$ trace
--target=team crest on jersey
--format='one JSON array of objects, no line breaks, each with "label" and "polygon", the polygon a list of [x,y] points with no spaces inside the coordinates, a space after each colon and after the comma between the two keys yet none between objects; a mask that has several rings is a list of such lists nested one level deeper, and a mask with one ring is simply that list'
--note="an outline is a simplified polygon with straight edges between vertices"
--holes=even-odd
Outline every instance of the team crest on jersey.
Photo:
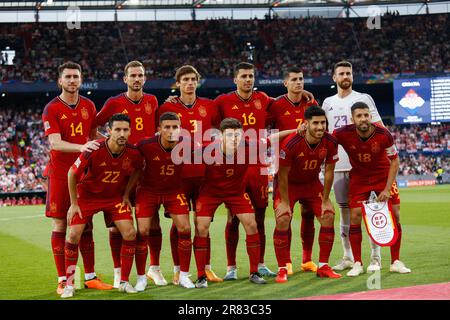
[{"label": "team crest on jersey", "polygon": [[145,106],[145,112],[150,115],[152,112],[152,108],[150,103],[146,103]]},{"label": "team crest on jersey", "polygon": [[379,143],[375,142],[373,143],[372,143],[371,147],[371,151],[372,153],[376,153],[380,152],[381,149]]},{"label": "team crest on jersey", "polygon": [[89,114],[87,109],[83,107],[81,110],[81,115],[84,120],[90,119],[89,118]]},{"label": "team crest on jersey", "polygon": [[260,100],[258,99],[254,101],[254,104],[255,108],[259,110],[262,109],[262,105]]},{"label": "team crest on jersey", "polygon": [[122,163],[122,167],[124,170],[128,170],[131,166],[131,161],[128,157],[124,159]]},{"label": "team crest on jersey", "polygon": [[55,213],[56,213],[57,209],[57,204],[55,202],[51,202],[50,207],[50,212]]},{"label": "team crest on jersey", "polygon": [[206,117],[207,113],[207,112],[204,106],[200,106],[199,109],[199,113],[201,117]]},{"label": "team crest on jersey", "polygon": [[327,154],[327,149],[323,148],[321,149],[320,149],[319,153],[319,157],[321,158],[325,158]]}]

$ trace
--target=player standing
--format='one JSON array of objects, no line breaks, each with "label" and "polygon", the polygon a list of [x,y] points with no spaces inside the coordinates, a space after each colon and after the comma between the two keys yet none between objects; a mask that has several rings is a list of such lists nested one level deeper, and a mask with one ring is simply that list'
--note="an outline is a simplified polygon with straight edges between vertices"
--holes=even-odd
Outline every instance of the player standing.
[{"label": "player standing", "polygon": [[[138,230],[141,237],[149,236],[151,217],[159,211],[160,205],[164,206],[166,216],[170,217],[175,225],[178,233],[178,241],[176,249],[178,253],[180,272],[179,285],[186,288],[196,288],[189,277],[189,269],[192,249],[191,230],[189,218],[189,206],[181,184],[182,164],[174,164],[172,157],[172,149],[184,138],[180,136],[181,125],[180,118],[174,113],[168,112],[161,115],[159,119],[160,134],[143,140],[138,143],[138,149],[145,159],[145,168],[143,173],[137,172],[130,180],[125,193],[124,199],[128,202],[130,192],[139,180],[136,192],[136,215],[138,223]],[[147,277],[139,275],[136,287],[137,291],[144,291],[147,284]],[[136,268],[145,270],[146,261],[139,260]]]},{"label": "player standing", "polygon": [[[353,124],[335,130],[333,134],[339,143],[348,154],[352,168],[350,172],[349,195],[349,205],[351,212],[349,235],[351,247],[354,257],[354,263],[352,268],[346,276],[357,276],[364,272],[362,265],[361,252],[362,233],[361,229],[362,201],[368,200],[372,190],[378,194],[377,201],[390,201],[391,195],[390,191],[397,174],[399,166],[399,160],[397,150],[392,136],[387,129],[372,123],[370,108],[365,102],[358,102],[352,105],[351,110]],[[394,211],[395,220],[394,225],[398,230],[398,239],[391,247],[391,272],[406,273],[412,272],[399,260],[402,231],[400,223],[400,216]]]},{"label": "player standing", "polygon": [[[126,114],[130,118],[132,130],[129,139],[129,143],[136,144],[143,139],[154,135],[156,131],[156,110],[158,106],[157,98],[154,95],[142,92],[146,80],[145,69],[142,63],[138,61],[131,61],[125,66],[123,80],[127,87],[127,91],[116,96],[109,98],[105,103],[103,107],[97,115],[97,125],[102,127],[107,123],[111,116],[117,113]],[[105,214],[105,224],[110,228],[109,237],[114,266],[114,287],[118,288],[120,281],[120,256],[122,239],[119,231],[114,226],[113,222]],[[138,235],[137,241],[136,260],[137,266],[140,259],[146,261],[148,254],[148,245],[153,245],[153,251],[161,251],[162,236],[160,228],[152,234],[152,241],[146,238],[142,238]],[[158,284],[162,281],[157,273],[150,270],[149,271]],[[138,269],[138,275],[145,275],[145,268],[144,271]],[[134,194],[131,199],[134,201]]]},{"label": "player standing", "polygon": [[[304,79],[302,70],[297,67],[290,67],[283,72],[284,83],[287,93],[277,98],[271,105],[269,111],[269,118],[272,123],[272,127],[281,131],[298,128],[301,126],[305,119],[304,114],[308,107],[318,105],[314,98],[308,101],[303,95],[304,89]],[[314,213],[306,211],[302,207],[301,232],[302,246],[303,250],[301,270],[305,272],[308,271],[317,272],[317,267],[312,260],[312,250],[315,232],[314,223]],[[291,240],[292,234],[290,224],[287,232],[289,240],[287,261],[288,276],[293,274],[292,260],[290,253]]]},{"label": "player standing", "polygon": [[[379,125],[383,125],[381,118],[376,108],[375,103],[370,95],[357,92],[352,89],[353,80],[352,67],[351,63],[347,61],[340,61],[334,65],[333,72],[333,80],[336,84],[338,93],[325,99],[322,106],[326,113],[329,125],[329,132],[351,123],[351,106],[358,101],[366,103],[369,107],[373,122]],[[353,267],[353,256],[349,240],[350,215],[350,211],[348,203],[349,177],[351,166],[347,153],[339,145],[339,160],[336,165],[334,187],[335,197],[340,209],[340,233],[344,254],[342,260],[332,269],[340,271]],[[372,272],[380,269],[381,263],[380,247],[370,240],[371,246],[371,261],[367,271]],[[393,204],[399,204],[398,191],[393,200]]]},{"label": "player standing", "polygon": [[68,183],[71,203],[68,213],[68,219],[70,226],[69,235],[65,245],[65,252],[67,283],[61,298],[71,298],[75,291],[73,282],[78,256],[78,244],[86,224],[91,221],[94,214],[101,211],[110,216],[115,225],[119,230],[123,239],[121,249],[121,279],[119,287],[119,292],[134,293],[138,292],[128,281],[134,258],[136,243],[136,231],[134,227],[130,207],[123,203],[124,190],[132,173],[136,170],[140,170],[143,166],[143,160],[135,146],[127,143],[130,132],[130,120],[128,116],[121,114],[115,114],[109,121],[109,131],[110,137],[104,141],[100,141],[99,149],[90,153],[86,152],[82,153],[70,169],[68,175]]},{"label": "player standing", "polygon": [[[204,153],[210,149],[212,161],[205,161],[205,153],[203,156],[206,166],[205,180],[200,189],[200,193],[196,203],[196,228],[197,232],[194,238],[194,250],[198,273],[198,279],[195,287],[202,288],[207,287],[207,280],[205,272],[207,253],[209,227],[217,207],[224,203],[233,217],[237,217],[243,225],[247,235],[246,240],[247,251],[250,262],[250,281],[257,284],[265,284],[266,282],[258,271],[258,262],[260,258],[260,245],[259,234],[255,217],[255,213],[249,195],[245,192],[246,184],[242,178],[246,175],[249,164],[248,159],[249,155],[248,144],[244,141],[242,124],[235,118],[225,118],[220,124],[220,130],[223,137],[214,141],[205,148]],[[245,159],[239,163],[239,154],[245,154]]]},{"label": "player standing", "polygon": [[[236,91],[221,95],[215,99],[222,119],[229,118],[235,118],[241,122],[244,133],[247,133],[253,130],[253,134],[259,139],[260,130],[265,129],[267,120],[267,111],[272,100],[265,93],[253,90],[255,81],[255,69],[253,65],[245,62],[241,62],[234,67],[234,82],[236,85]],[[264,264],[265,244],[265,229],[264,225],[265,215],[265,211],[268,204],[268,176],[261,174],[261,168],[267,165],[259,163],[248,167],[246,178],[247,183],[246,190],[255,209],[255,217],[257,224],[260,244],[258,272],[263,276],[276,276],[276,274],[269,270]],[[227,257],[227,272],[223,280],[237,280],[236,253],[239,237],[239,220],[236,215],[228,213],[228,221],[225,232]]]},{"label": "player standing", "polygon": [[[175,76],[176,84],[180,91],[180,96],[173,102],[166,102],[159,107],[157,111],[158,116],[168,112],[173,112],[179,116],[181,123],[181,127],[189,132],[189,138],[193,141],[198,141],[201,145],[204,133],[211,129],[219,123],[217,109],[213,100],[196,96],[196,90],[201,77],[199,73],[192,65],[185,65],[177,69]],[[184,194],[185,194],[191,210],[195,212],[195,202],[198,196],[200,187],[204,177],[205,168],[203,164],[183,166],[182,182]],[[178,255],[177,257],[178,233],[175,224],[173,224],[170,233],[170,239],[174,264],[174,284],[178,284],[179,274],[180,269]],[[217,276],[211,268],[210,259],[210,238],[208,234],[208,252],[206,264],[206,273],[208,281],[215,282],[224,281]],[[152,225],[159,226],[159,216],[155,214],[152,218]],[[206,136],[205,139],[210,141],[211,137]],[[153,224],[153,220],[158,221]],[[150,233],[153,231],[151,227]]]},{"label": "player standing", "polygon": [[[67,225],[67,212],[70,206],[70,198],[67,183],[67,173],[81,152],[90,152],[98,149],[100,143],[88,140],[97,138],[96,125],[96,109],[93,102],[79,94],[82,81],[81,65],[71,62],[66,62],[58,67],[58,85],[62,90],[61,94],[46,105],[42,117],[45,133],[49,140],[50,150],[50,160],[46,170],[48,174],[48,189],[46,203],[46,216],[53,218],[53,229],[51,239],[51,244],[58,275],[58,284],[57,293],[62,294],[66,281],[66,270],[64,256],[64,247]],[[112,286],[106,284],[96,277],[94,266],[94,245],[91,226],[86,228],[80,239],[80,251],[83,258],[85,273],[85,285],[89,288],[104,290],[112,289]]]},{"label": "player standing", "polygon": [[[334,177],[334,166],[338,159],[338,145],[334,137],[326,132],[327,123],[325,113],[321,108],[314,106],[305,110],[305,118],[306,132],[302,133],[294,132],[284,140],[280,152],[280,167],[277,176],[274,201],[274,207],[276,215],[276,227],[274,231],[274,245],[279,267],[279,271],[275,281],[280,283],[286,282],[288,273],[287,266],[289,254],[289,228],[292,217],[292,213],[294,206],[297,201],[301,204],[302,211],[312,212],[317,218],[321,225],[319,236],[320,253],[319,258],[319,267],[316,275],[320,277],[337,278],[342,277],[327,266],[334,240],[334,209],[329,197]],[[319,179],[322,163],[325,163],[325,173],[324,186]]]}]

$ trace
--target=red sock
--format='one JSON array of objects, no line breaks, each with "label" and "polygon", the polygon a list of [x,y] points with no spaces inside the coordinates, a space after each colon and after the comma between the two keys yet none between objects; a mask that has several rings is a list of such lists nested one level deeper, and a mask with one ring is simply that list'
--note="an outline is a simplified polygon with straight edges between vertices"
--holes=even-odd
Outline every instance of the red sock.
[{"label": "red sock", "polygon": [[335,234],[334,229],[334,227],[323,227],[323,225],[320,229],[319,234],[319,249],[320,247],[319,256],[319,262],[322,263],[328,263],[330,254],[333,246]]},{"label": "red sock", "polygon": [[302,214],[301,227],[301,235],[303,252],[302,257],[302,264],[312,260],[312,251],[315,233],[314,222],[314,216],[311,212],[306,214]]},{"label": "red sock", "polygon": [[265,208],[256,208],[255,211],[255,217],[257,224],[258,231],[260,242],[260,250],[259,263],[264,263],[265,247],[266,241],[265,230],[265,226],[264,222],[265,218]]},{"label": "red sock", "polygon": [[395,260],[399,260],[400,258],[400,252],[402,233],[402,228],[400,223],[397,223],[398,233],[398,237],[396,243],[391,246],[391,262],[392,264]]},{"label": "red sock", "polygon": [[288,255],[289,241],[289,230],[284,231],[276,229],[275,228],[273,236],[274,246],[276,256],[279,268],[280,267],[286,267],[287,259]]},{"label": "red sock", "polygon": [[119,268],[121,267],[120,260],[120,255],[122,243],[122,237],[120,233],[116,232],[111,232],[110,230],[109,235],[109,241],[110,245],[111,253],[113,260],[114,268]]},{"label": "red sock", "polygon": [[253,273],[258,271],[258,265],[260,254],[260,243],[259,234],[258,233],[251,235],[247,235],[246,239],[246,243],[247,251],[249,257],[250,263],[250,273]]},{"label": "red sock", "polygon": [[361,225],[355,225],[351,224],[350,226],[349,233],[349,238],[355,262],[361,262],[362,265],[361,256],[361,252],[362,234]]},{"label": "red sock", "polygon": [[211,263],[210,259],[211,253],[211,240],[208,232],[207,241],[207,252],[206,261],[206,265],[210,265]]},{"label": "red sock", "polygon": [[205,237],[195,236],[193,246],[194,244],[194,253],[196,262],[198,277],[199,278],[203,276],[206,276],[205,269],[207,250],[207,237]]},{"label": "red sock", "polygon": [[[188,272],[189,270],[190,262],[191,258],[192,246],[191,233],[189,232],[178,232],[178,253],[180,264],[180,271],[183,272]],[[206,261],[206,256],[205,258],[205,263]]]},{"label": "red sock", "polygon": [[65,244],[65,251],[64,249],[65,255],[66,274],[67,284],[69,286],[74,286],[74,279],[78,257],[78,244],[72,244],[66,241]]},{"label": "red sock", "polygon": [[289,225],[288,234],[288,240],[287,257],[287,263],[291,263],[292,265],[291,251],[292,233],[292,231],[291,224]]},{"label": "red sock", "polygon": [[172,224],[170,231],[170,238],[171,252],[174,266],[178,266],[180,265],[180,261],[178,253],[178,231],[175,225],[176,224]]},{"label": "red sock", "polygon": [[136,243],[135,259],[137,274],[140,276],[145,275],[146,267],[146,263],[148,255],[148,238],[150,238],[146,235],[142,235],[138,234],[137,236]]},{"label": "red sock", "polygon": [[160,265],[160,255],[162,243],[162,233],[160,228],[156,229],[151,229],[149,233],[148,242],[150,250],[150,265]]},{"label": "red sock", "polygon": [[64,251],[65,245],[65,239],[66,233],[64,232],[59,232],[53,231],[51,237],[51,244],[55,263],[58,275],[58,277],[62,277],[66,275],[65,260],[65,255]]},{"label": "red sock", "polygon": [[129,281],[129,276],[133,263],[136,247],[136,240],[124,240],[122,241],[121,254],[121,281]]},{"label": "red sock", "polygon": [[94,244],[92,230],[88,230],[90,231],[84,231],[81,236],[79,244],[80,253],[81,253],[83,259],[84,269],[85,273],[91,273],[95,272],[94,266],[95,264],[95,259]]},{"label": "red sock", "polygon": [[226,248],[227,258],[227,265],[230,266],[235,266],[236,264],[236,253],[238,244],[239,236],[239,220],[235,217],[233,217],[232,221],[227,223],[225,231]]}]

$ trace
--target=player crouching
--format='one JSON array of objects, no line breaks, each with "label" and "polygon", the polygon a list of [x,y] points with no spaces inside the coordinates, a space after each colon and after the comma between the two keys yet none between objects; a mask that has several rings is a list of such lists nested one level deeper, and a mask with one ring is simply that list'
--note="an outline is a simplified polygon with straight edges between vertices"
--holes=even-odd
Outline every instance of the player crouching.
[{"label": "player crouching", "polygon": [[130,120],[128,116],[121,114],[115,114],[109,121],[108,132],[111,136],[104,141],[100,141],[99,149],[90,153],[86,152],[80,155],[69,171],[68,180],[71,204],[68,213],[69,235],[65,245],[65,253],[67,284],[60,298],[68,298],[73,297],[75,290],[73,283],[78,256],[78,244],[86,224],[91,221],[94,214],[101,211],[105,214],[110,214],[123,239],[121,250],[121,281],[119,287],[119,292],[134,293],[138,292],[128,281],[135,254],[136,240],[136,231],[133,224],[130,207],[122,202],[122,196],[130,176],[135,171],[143,168],[143,160],[137,148],[127,143],[130,132]]}]

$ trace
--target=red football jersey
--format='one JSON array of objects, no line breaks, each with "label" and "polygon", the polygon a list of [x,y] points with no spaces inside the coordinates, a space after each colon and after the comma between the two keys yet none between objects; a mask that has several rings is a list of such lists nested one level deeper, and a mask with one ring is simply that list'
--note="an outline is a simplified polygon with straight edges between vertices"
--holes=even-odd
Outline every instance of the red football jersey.
[{"label": "red football jersey", "polygon": [[[217,126],[220,122],[220,117],[214,101],[206,98],[197,97],[194,103],[191,107],[187,106],[178,98],[176,103],[166,102],[157,109],[157,120],[164,112],[174,112],[180,117],[181,123],[181,127],[189,132],[190,137],[193,141],[198,140],[197,142],[201,145],[203,144],[203,134],[210,129]],[[200,177],[204,175],[205,169],[204,165],[200,164],[195,165],[188,165],[183,167],[183,178]],[[210,141],[212,137],[208,136],[204,136],[206,141]]]},{"label": "red football jersey", "polygon": [[164,112],[174,112],[180,117],[181,123],[181,127],[189,132],[193,140],[194,138],[194,134],[198,132],[204,133],[207,130],[217,126],[220,121],[218,112],[214,101],[206,98],[197,97],[197,98],[190,108],[186,105],[178,98],[176,103],[166,102],[159,107],[157,111],[157,120]]},{"label": "red football jersey", "polygon": [[317,100],[313,100],[309,102],[302,100],[301,102],[297,103],[292,102],[286,94],[277,98],[271,105],[269,111],[269,117],[275,128],[281,131],[293,129],[298,128],[304,121],[304,116],[305,110],[311,106],[318,106]]},{"label": "red football jersey", "polygon": [[[145,160],[145,166],[144,173],[139,183],[139,187],[149,192],[162,195],[167,194],[172,194],[180,192],[182,187],[181,182],[181,175],[183,167],[183,164],[174,164],[171,157],[171,150],[167,150],[162,147],[160,140],[160,136],[156,134],[156,136],[142,140],[137,145],[138,149]],[[180,141],[183,139],[181,136]]]},{"label": "red football jersey", "polygon": [[375,125],[375,129],[372,135],[367,139],[365,141],[361,139],[356,130],[356,126],[353,124],[334,130],[333,134],[336,138],[339,144],[341,144],[348,155],[352,166],[351,175],[361,176],[362,177],[383,174],[387,176],[390,165],[389,159],[394,159],[398,157],[397,149],[395,147],[393,138],[389,131],[383,127]]},{"label": "red football jersey", "polygon": [[[91,100],[79,95],[79,100],[73,108],[57,97],[48,103],[44,109],[42,117],[46,136],[51,134],[60,133],[62,141],[78,144],[85,144],[89,139],[91,131],[97,127],[96,120],[96,109],[94,104]],[[48,175],[65,180],[67,180],[67,174],[69,169],[80,154],[77,152],[64,152],[51,150],[49,163],[46,169]]]},{"label": "red football jersey", "polygon": [[[203,154],[206,165],[205,179],[200,189],[200,193],[208,194],[213,197],[224,197],[244,194],[246,185],[245,180],[246,173],[249,166],[249,146],[247,142],[242,143],[238,152],[241,156],[229,157],[227,158],[220,149],[221,140],[217,140],[210,143],[203,147]],[[220,155],[216,153],[220,151]]]},{"label": "red football jersey", "polygon": [[99,149],[91,152],[86,152],[82,153],[72,166],[76,177],[79,182],[77,186],[79,202],[85,200],[90,202],[103,201],[106,199],[121,201],[124,192],[130,176],[134,170],[143,168],[143,159],[136,146],[129,144],[124,148],[120,155],[114,156],[111,152],[107,144],[107,140],[97,140],[101,143]]},{"label": "red football jersey", "polygon": [[338,144],[336,140],[332,135],[325,133],[320,142],[316,146],[311,146],[307,141],[305,136],[294,133],[286,137],[281,147],[280,154],[280,166],[290,167],[289,176],[289,183],[302,184],[308,184],[317,180],[319,180],[319,175],[322,163],[330,164],[338,162]]},{"label": "red football jersey", "polygon": [[223,94],[217,97],[215,101],[219,111],[221,119],[222,120],[229,117],[237,119],[242,123],[244,131],[252,129],[256,130],[259,134],[258,130],[266,128],[266,125],[268,114],[267,112],[271,103],[272,103],[273,99],[267,96],[264,92],[254,91],[248,100],[244,100],[238,95],[236,91],[234,91],[227,94]]},{"label": "red football jersey", "polygon": [[128,115],[131,121],[131,134],[129,138],[129,143],[136,144],[145,137],[149,137],[155,134],[157,125],[156,122],[156,110],[158,106],[157,98],[153,95],[145,93],[141,99],[136,103],[127,97],[126,93],[122,93],[114,97],[108,99],[101,110],[97,115],[97,124],[100,126],[104,126],[115,113],[122,113]]}]

